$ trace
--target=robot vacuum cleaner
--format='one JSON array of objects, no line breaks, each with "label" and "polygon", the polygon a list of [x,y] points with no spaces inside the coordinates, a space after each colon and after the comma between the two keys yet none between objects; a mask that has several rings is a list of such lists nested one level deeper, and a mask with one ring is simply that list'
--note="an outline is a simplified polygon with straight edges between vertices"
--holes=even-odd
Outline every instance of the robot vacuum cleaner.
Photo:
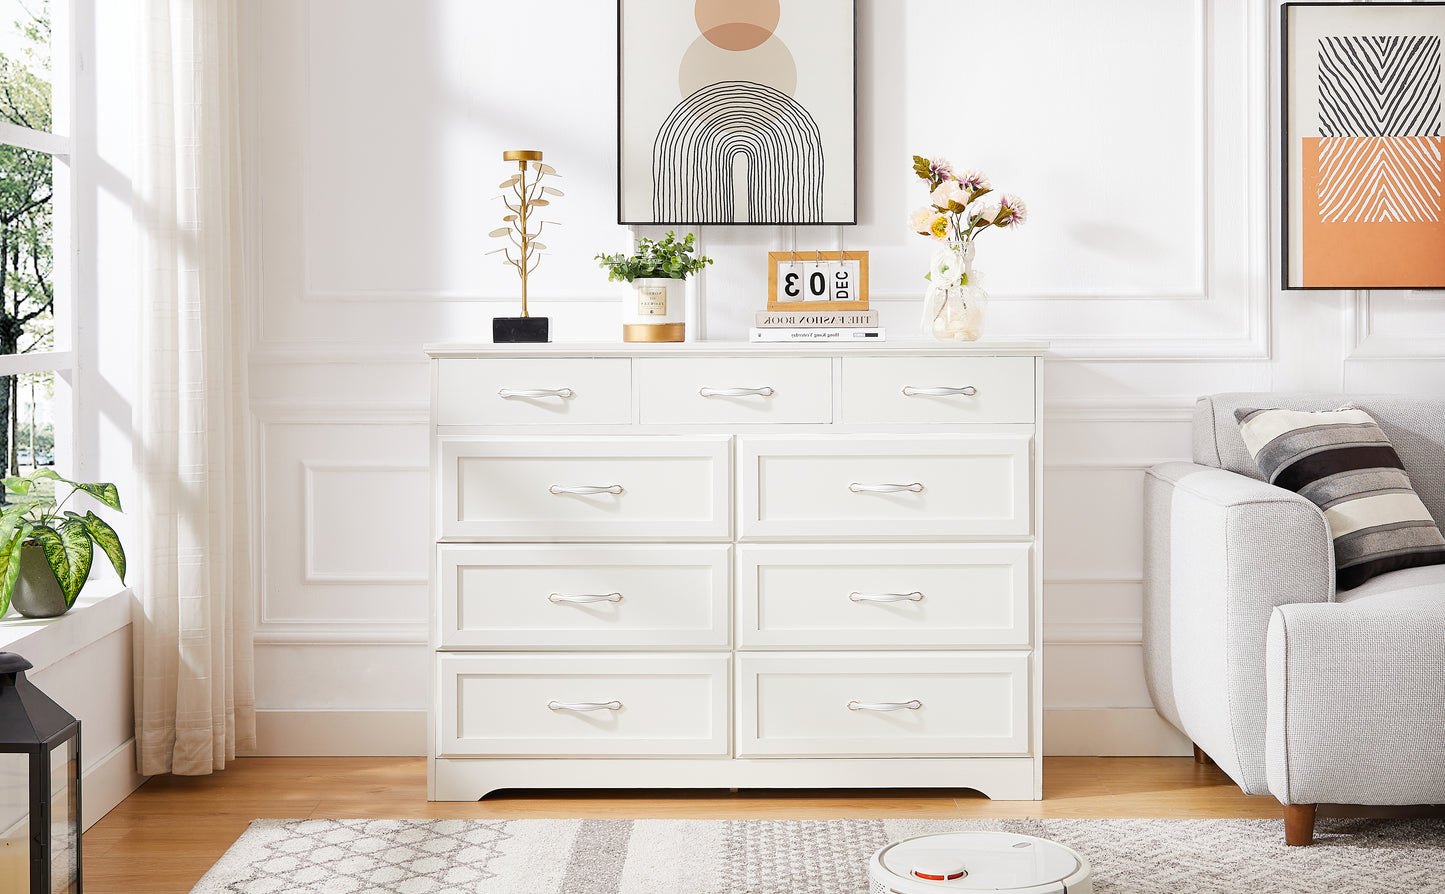
[{"label": "robot vacuum cleaner", "polygon": [[1037,837],[1002,832],[966,831],[920,836],[891,843],[875,853],[870,862],[870,894],[948,894],[952,892],[983,891],[1014,892],[1018,894],[1092,894],[1091,866],[1083,856],[1068,847]]}]

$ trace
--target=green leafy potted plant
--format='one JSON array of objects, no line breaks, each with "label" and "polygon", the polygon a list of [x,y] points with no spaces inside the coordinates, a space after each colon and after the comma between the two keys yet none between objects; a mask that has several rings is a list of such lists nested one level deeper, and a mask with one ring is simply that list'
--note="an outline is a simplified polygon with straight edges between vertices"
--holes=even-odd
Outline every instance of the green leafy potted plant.
[{"label": "green leafy potted plant", "polygon": [[[120,578],[125,581],[126,558],[116,530],[90,510],[83,514],[62,508],[79,491],[90,495],[109,508],[121,511],[117,488],[113,483],[78,483],[64,478],[48,468],[40,468],[22,477],[3,478],[7,503],[0,507],[0,617],[13,605],[17,612],[28,617],[55,617],[72,607],[90,573],[96,545],[106,554]],[[57,504],[53,489],[39,486],[43,479],[70,486],[70,492]]]},{"label": "green leafy potted plant", "polygon": [[688,233],[679,242],[674,231],[669,231],[662,240],[639,239],[636,251],[631,256],[620,253],[609,255],[599,253],[595,258],[608,273],[610,281],[631,283],[635,290],[634,300],[624,309],[623,340],[627,342],[682,342],[685,337],[685,299],[684,282],[686,277],[701,270],[713,260],[698,253],[695,234]]}]

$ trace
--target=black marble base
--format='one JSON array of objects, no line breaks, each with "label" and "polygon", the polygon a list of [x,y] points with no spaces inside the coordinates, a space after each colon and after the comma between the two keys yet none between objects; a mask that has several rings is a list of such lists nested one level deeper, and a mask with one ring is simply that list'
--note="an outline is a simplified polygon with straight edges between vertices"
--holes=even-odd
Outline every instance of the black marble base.
[{"label": "black marble base", "polygon": [[549,317],[520,317],[506,318],[493,318],[493,343],[549,343]]}]

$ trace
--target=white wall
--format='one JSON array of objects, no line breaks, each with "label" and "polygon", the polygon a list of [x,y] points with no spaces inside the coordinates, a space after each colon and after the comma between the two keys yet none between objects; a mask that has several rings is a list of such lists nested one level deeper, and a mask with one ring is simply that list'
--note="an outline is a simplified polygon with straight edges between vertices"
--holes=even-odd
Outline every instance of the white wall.
[{"label": "white wall", "polygon": [[[1189,456],[1189,415],[1195,395],[1221,390],[1281,388],[1428,391],[1445,389],[1445,293],[1279,292],[1277,268],[1277,7],[1257,0],[858,0],[860,226],[848,228],[700,228],[704,251],[718,259],[699,286],[709,338],[739,338],[763,300],[765,252],[792,248],[869,249],[874,303],[892,332],[914,327],[930,244],[905,230],[905,215],[924,198],[909,156],[939,154],[989,172],[998,186],[1026,197],[1034,219],[1018,232],[990,234],[978,250],[993,296],[988,334],[1051,339],[1046,403],[1046,746],[1050,753],[1179,753],[1183,745],[1150,710],[1141,670],[1141,476],[1149,464]],[[541,148],[567,181],[555,214],[564,224],[531,288],[559,340],[618,338],[618,287],[608,284],[590,257],[627,246],[631,234],[615,222],[615,4],[586,0],[509,4],[471,0],[254,0],[243,5],[255,324],[251,371],[259,456],[263,582],[256,639],[263,751],[271,753],[418,753],[424,748],[426,567],[426,341],[488,341],[490,317],[515,313],[516,277],[487,251],[504,148]]]}]

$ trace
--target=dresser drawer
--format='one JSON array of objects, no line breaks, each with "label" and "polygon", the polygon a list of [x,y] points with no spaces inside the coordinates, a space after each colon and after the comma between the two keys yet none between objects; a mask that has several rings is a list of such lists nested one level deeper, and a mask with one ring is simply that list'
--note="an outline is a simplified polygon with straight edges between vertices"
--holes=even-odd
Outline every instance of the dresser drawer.
[{"label": "dresser drawer", "polygon": [[506,541],[544,541],[640,539],[667,540],[727,539],[730,533],[729,438],[720,436],[634,438],[510,438],[441,441],[441,531],[443,539],[460,540],[478,538]]},{"label": "dresser drawer", "polygon": [[436,414],[438,425],[628,424],[631,416],[631,360],[627,358],[595,359],[560,358],[556,359],[451,359],[438,361]]},{"label": "dresser drawer", "polygon": [[738,477],[741,535],[745,539],[904,539],[931,540],[976,536],[1025,536],[1031,532],[1031,436],[936,435],[932,436],[860,436],[739,439]]},{"label": "dresser drawer", "polygon": [[721,545],[512,546],[455,544],[437,547],[439,641],[442,648],[529,649],[576,648],[726,648],[729,643],[729,546]]},{"label": "dresser drawer", "polygon": [[846,357],[842,359],[842,421],[847,424],[998,423],[1031,423],[1035,421],[1034,360],[1029,357]]},{"label": "dresser drawer", "polygon": [[496,655],[441,653],[437,657],[438,693],[436,744],[438,756],[561,756],[728,755],[729,658],[725,655]]},{"label": "dresser drawer", "polygon": [[737,633],[740,648],[785,648],[914,649],[972,647],[1026,647],[1030,644],[1031,544],[972,544],[748,545],[740,548],[737,601]]},{"label": "dresser drawer", "polygon": [[1028,659],[1025,653],[833,653],[828,655],[739,653],[738,756],[876,755],[903,756],[978,754],[1023,754],[1029,751],[1028,696]]},{"label": "dresser drawer", "polygon": [[832,360],[825,357],[740,357],[736,358],[640,358],[636,361],[641,421],[646,424],[826,423],[832,420]]}]

